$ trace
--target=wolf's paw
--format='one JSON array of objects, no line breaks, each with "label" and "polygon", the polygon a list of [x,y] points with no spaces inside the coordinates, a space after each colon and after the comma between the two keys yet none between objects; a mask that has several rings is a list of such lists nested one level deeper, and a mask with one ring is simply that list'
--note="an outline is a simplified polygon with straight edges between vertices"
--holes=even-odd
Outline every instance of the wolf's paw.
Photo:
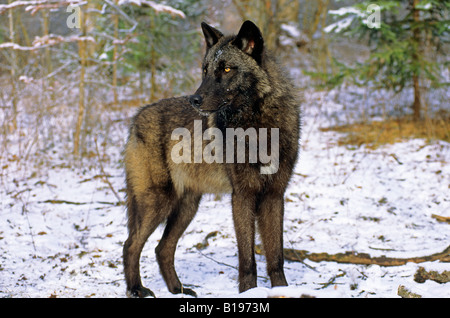
[{"label": "wolf's paw", "polygon": [[131,298],[142,298],[151,297],[155,298],[155,296],[153,292],[149,289],[146,288],[142,286],[138,286],[140,287],[133,288],[129,290],[127,290],[127,296]]},{"label": "wolf's paw", "polygon": [[172,291],[170,291],[174,294],[183,294],[192,296],[196,298],[197,298],[197,295],[195,291],[191,289],[187,288],[176,288]]}]

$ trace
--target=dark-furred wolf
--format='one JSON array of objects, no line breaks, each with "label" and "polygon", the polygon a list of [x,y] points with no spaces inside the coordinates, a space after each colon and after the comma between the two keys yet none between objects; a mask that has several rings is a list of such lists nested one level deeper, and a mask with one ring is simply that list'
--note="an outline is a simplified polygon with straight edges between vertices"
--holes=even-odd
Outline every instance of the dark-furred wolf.
[{"label": "dark-furred wolf", "polygon": [[283,237],[284,193],[292,174],[298,155],[300,127],[299,101],[291,82],[266,50],[261,32],[253,22],[245,21],[237,35],[227,36],[205,23],[201,23],[206,42],[206,52],[202,67],[203,74],[202,83],[194,95],[163,100],[141,108],[133,119],[124,155],[127,188],[128,236],[123,248],[124,268],[128,296],[135,297],[155,296],[153,292],[142,285],[140,274],[140,255],[146,241],[160,223],[166,222],[164,233],[155,250],[160,270],[170,292],[196,296],[195,291],[183,287],[175,271],[174,256],[177,242],[194,217],[203,193],[231,193],[232,212],[237,242],[239,263],[239,291],[243,292],[258,285],[255,258],[255,230],[259,229],[266,257],[268,274],[273,286],[287,286],[284,272]]}]

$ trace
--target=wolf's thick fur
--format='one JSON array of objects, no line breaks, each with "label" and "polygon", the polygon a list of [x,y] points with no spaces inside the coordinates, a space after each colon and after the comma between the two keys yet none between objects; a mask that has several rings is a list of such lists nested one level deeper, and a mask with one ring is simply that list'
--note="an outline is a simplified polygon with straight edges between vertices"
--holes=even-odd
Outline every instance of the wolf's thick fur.
[{"label": "wolf's thick fur", "polygon": [[[153,292],[142,286],[139,269],[140,255],[145,242],[159,224],[168,221],[163,236],[156,248],[156,255],[160,270],[170,292],[195,295],[194,290],[183,288],[174,269],[174,253],[179,239],[195,215],[203,193],[232,193],[232,209],[239,254],[239,291],[243,292],[256,286],[256,266],[254,254],[255,227],[258,223],[267,261],[267,270],[273,286],[287,285],[283,268],[283,230],[284,194],[298,156],[299,124],[299,105],[292,84],[264,48],[264,41],[258,28],[251,21],[245,21],[237,36],[225,36],[219,31],[204,23],[202,27],[207,45],[207,49],[203,64],[203,81],[196,93],[191,96],[167,99],[142,108],[133,119],[124,158],[126,172],[128,223],[129,236],[124,246],[124,267],[128,295],[137,297],[154,296]],[[173,130],[182,127],[194,133],[194,121],[201,121],[203,131],[212,127],[218,128],[225,134],[226,128],[265,129],[279,128],[279,153],[275,154],[279,163],[278,170],[272,174],[261,174],[262,162],[228,163],[175,163],[171,157],[172,148],[180,141],[171,139]]]}]

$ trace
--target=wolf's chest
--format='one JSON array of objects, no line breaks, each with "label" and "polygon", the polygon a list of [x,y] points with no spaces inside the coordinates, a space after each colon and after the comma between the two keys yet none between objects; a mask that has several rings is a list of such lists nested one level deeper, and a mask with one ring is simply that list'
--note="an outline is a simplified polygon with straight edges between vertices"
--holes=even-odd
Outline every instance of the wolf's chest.
[{"label": "wolf's chest", "polygon": [[207,164],[203,163],[199,164],[191,163],[193,164],[186,164],[183,163],[179,164],[175,164],[170,166],[170,173],[172,181],[177,193],[181,194],[185,191],[191,191],[199,193],[230,193],[232,190],[231,184],[225,170],[224,166],[220,164]]}]

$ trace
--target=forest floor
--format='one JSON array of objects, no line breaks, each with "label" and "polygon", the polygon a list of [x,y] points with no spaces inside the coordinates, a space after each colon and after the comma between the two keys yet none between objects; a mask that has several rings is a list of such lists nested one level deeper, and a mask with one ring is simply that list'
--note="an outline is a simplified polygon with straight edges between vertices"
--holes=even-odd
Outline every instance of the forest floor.
[{"label": "forest floor", "polygon": [[[332,254],[351,252],[368,254],[372,257],[407,258],[425,256],[441,252],[450,245],[450,224],[438,221],[432,215],[450,217],[450,143],[443,141],[427,141],[423,139],[410,139],[376,147],[342,144],[340,140],[344,133],[323,129],[334,124],[329,120],[343,112],[344,105],[335,102],[325,92],[305,92],[300,159],[286,194],[285,215],[285,248]],[[19,132],[15,136],[7,136],[5,151],[0,156],[1,173],[0,180],[0,297],[125,297],[122,256],[122,246],[127,236],[125,206],[117,204],[118,200],[111,187],[123,201],[124,176],[121,155],[127,136],[128,119],[134,110],[125,113],[116,111],[109,117],[123,118],[112,123],[108,138],[115,140],[106,146],[99,141],[99,150],[78,164],[72,164],[60,153],[67,145],[56,145],[51,152],[46,153],[46,163],[40,162],[42,154],[33,143],[18,145],[28,132]],[[450,271],[450,263],[436,261],[417,264],[411,262],[398,266],[344,264],[328,261],[315,262],[307,259],[302,262],[285,261],[285,273],[291,287],[272,290],[266,273],[264,256],[256,255],[259,287],[239,296],[250,297],[266,297],[270,295],[330,297],[398,297],[399,285],[424,297],[450,297],[450,284],[427,280],[423,283],[415,282],[414,276],[421,266],[428,271]],[[179,242],[175,266],[182,282],[196,291],[199,297],[238,297],[238,258],[229,195],[220,196],[204,195],[197,215]],[[164,230],[160,226],[145,245],[141,260],[141,272],[144,285],[153,290],[157,297],[174,297],[167,290],[155,260],[154,249]]]}]

